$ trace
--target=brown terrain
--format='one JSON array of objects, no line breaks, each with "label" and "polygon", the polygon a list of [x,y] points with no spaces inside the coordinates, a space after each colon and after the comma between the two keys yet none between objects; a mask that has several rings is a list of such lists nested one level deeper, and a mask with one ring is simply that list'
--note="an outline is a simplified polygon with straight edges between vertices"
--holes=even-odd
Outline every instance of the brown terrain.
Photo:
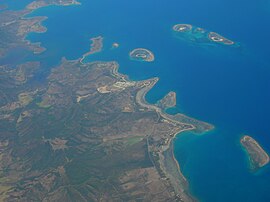
[{"label": "brown terrain", "polygon": [[[1,89],[9,87],[10,91],[1,91],[1,154],[1,189],[7,201],[19,200],[26,201],[31,199],[49,201],[58,200],[75,201],[130,201],[134,200],[153,201],[191,201],[193,200],[187,193],[187,182],[181,174],[174,160],[170,145],[173,137],[181,131],[194,129],[193,125],[175,120],[173,116],[168,116],[159,110],[156,106],[147,104],[144,99],[145,93],[156,83],[156,79],[137,82],[133,82],[117,72],[118,65],[114,62],[103,63],[97,62],[82,64],[78,61],[69,61],[63,60],[62,64],[52,71],[45,86],[36,89],[30,84],[32,75],[39,63],[31,63],[11,69],[2,66]],[[105,93],[98,90],[106,85],[107,89]]]},{"label": "brown terrain", "polygon": [[[181,173],[180,168],[174,158],[172,143],[173,138],[182,131],[193,130],[200,132],[212,129],[211,125],[191,118],[182,114],[172,115],[166,114],[163,108],[174,106],[176,97],[175,93],[170,93],[156,105],[151,105],[145,101],[145,95],[154,86],[158,79],[154,78],[142,81],[130,81],[126,76],[118,73],[118,64],[114,62],[95,62],[83,64],[80,59],[72,61],[63,59],[59,66],[51,70],[45,82],[38,82],[35,77],[40,68],[40,62],[29,62],[15,66],[5,65],[0,66],[0,201],[163,201],[195,201],[188,193],[188,183]],[[45,17],[24,18],[25,15],[38,8],[49,5],[69,5],[78,3],[71,0],[41,0],[31,3],[24,11],[4,11],[0,13],[0,53],[2,57],[19,46],[37,53],[43,50],[38,44],[32,44],[24,39],[29,32],[45,32],[47,30],[39,24]],[[96,50],[95,45],[91,47]]]},{"label": "brown terrain", "polygon": [[32,51],[37,54],[42,52],[46,49],[42,47],[41,48],[40,43],[32,43],[25,39],[28,34],[32,32],[42,33],[46,32],[46,28],[41,25],[42,21],[46,20],[46,17],[24,17],[29,14],[36,9],[50,5],[66,5],[80,4],[73,0],[37,0],[29,4],[25,9],[17,11],[6,10],[0,13],[0,58],[5,56],[11,51],[18,48],[23,48],[23,49]]},{"label": "brown terrain", "polygon": [[103,47],[103,37],[101,36],[97,36],[99,37],[95,37],[90,39],[92,43],[91,44],[90,51],[84,54],[80,60],[80,62],[84,62],[83,61],[86,57],[95,53],[101,52]]},{"label": "brown terrain", "polygon": [[269,163],[269,156],[259,144],[258,142],[251,137],[246,135],[247,136],[243,136],[240,141],[245,150],[246,150],[249,157],[250,162],[250,166],[253,171],[255,171]]},{"label": "brown terrain", "polygon": [[171,92],[168,93],[164,98],[159,101],[157,105],[161,108],[164,109],[171,108],[176,106],[176,93],[171,91]]}]

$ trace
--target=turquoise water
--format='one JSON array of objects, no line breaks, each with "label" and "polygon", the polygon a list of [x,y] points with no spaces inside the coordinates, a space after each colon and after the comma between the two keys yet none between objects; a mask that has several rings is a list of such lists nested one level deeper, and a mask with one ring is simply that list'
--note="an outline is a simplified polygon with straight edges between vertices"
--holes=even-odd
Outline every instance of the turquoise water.
[{"label": "turquoise water", "polygon": [[[99,60],[115,60],[119,62],[121,72],[129,75],[131,79],[137,80],[158,76],[160,80],[147,96],[147,100],[153,103],[172,90],[177,92],[177,108],[170,112],[180,111],[191,116],[211,123],[216,126],[215,130],[202,136],[187,133],[179,135],[175,141],[175,154],[184,174],[190,182],[190,191],[194,196],[202,201],[212,202],[221,201],[270,201],[270,196],[267,192],[270,188],[270,169],[268,165],[258,173],[253,173],[249,171],[247,159],[239,144],[239,140],[242,134],[249,134],[259,141],[266,151],[270,152],[270,78],[270,41],[266,39],[270,36],[270,16],[269,1],[263,0],[254,1],[234,0],[181,0],[171,0],[167,1],[157,0],[140,0],[134,1],[114,0],[84,0],[82,6],[60,7],[47,7],[36,11],[31,15],[46,15],[50,18],[43,24],[48,27],[48,32],[44,34],[32,34],[28,37],[33,41],[40,41],[48,50],[39,56],[45,67],[58,64],[61,57],[65,56],[69,59],[76,59],[89,50],[90,38],[103,35],[105,44],[103,52],[88,57],[86,61]],[[189,23],[218,33],[241,44],[239,48],[220,47],[210,47],[193,44],[175,38],[171,28],[176,23]],[[156,60],[152,63],[143,63],[129,60],[128,52],[137,47],[149,48],[155,55]],[[118,49],[111,50],[111,45],[114,41],[121,45]]]}]

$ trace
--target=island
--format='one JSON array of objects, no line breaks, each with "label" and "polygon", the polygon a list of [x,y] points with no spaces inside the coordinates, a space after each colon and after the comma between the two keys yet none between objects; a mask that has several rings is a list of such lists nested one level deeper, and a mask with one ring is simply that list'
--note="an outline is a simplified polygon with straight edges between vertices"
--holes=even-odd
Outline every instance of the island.
[{"label": "island", "polygon": [[120,46],[119,43],[114,42],[112,45],[112,49],[120,48],[118,47]]},{"label": "island", "polygon": [[151,51],[144,48],[138,48],[133,50],[129,53],[130,59],[134,60],[139,61],[151,62],[155,60],[154,55]]},{"label": "island", "polygon": [[222,45],[238,47],[238,45],[234,42],[233,41],[226,38],[215,32],[209,31],[205,29],[188,24],[177,24],[173,26],[173,30],[175,37],[186,41],[190,43],[196,44],[198,45],[207,46]]},{"label": "island", "polygon": [[234,42],[214,32],[210,32],[208,35],[209,39],[215,42],[224,44],[225,45],[233,45],[234,43]]},{"label": "island", "polygon": [[249,158],[250,166],[251,170],[254,171],[255,171],[269,163],[269,156],[256,140],[249,136],[245,135],[240,139],[241,144],[247,153]]},{"label": "island", "polygon": [[188,24],[177,24],[173,26],[173,30],[177,32],[187,32],[192,30],[192,25]]}]

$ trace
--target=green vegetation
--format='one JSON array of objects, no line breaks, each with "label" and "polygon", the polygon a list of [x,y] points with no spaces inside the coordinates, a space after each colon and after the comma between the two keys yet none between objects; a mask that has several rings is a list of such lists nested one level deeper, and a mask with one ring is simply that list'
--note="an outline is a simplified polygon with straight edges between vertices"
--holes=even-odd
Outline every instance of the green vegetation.
[{"label": "green vegetation", "polygon": [[37,103],[38,106],[42,108],[50,108],[51,106],[52,105],[48,104],[48,101],[44,99],[45,100],[40,101],[42,102]]},{"label": "green vegetation", "polygon": [[[182,191],[184,186],[161,178],[167,178],[168,174],[163,162],[164,149],[169,148],[168,143],[174,135],[183,129],[194,129],[188,124],[179,122],[173,117],[164,116],[159,106],[149,105],[144,99],[145,95],[153,86],[157,82],[157,78],[144,81],[129,81],[127,77],[118,73],[118,66],[116,62],[95,62],[83,65],[80,60],[68,61],[63,59],[61,64],[52,70],[48,76],[46,81],[33,86],[31,82],[38,82],[33,78],[39,66],[39,62],[30,62],[13,66],[0,66],[1,71],[0,88],[0,106],[0,129],[1,169],[9,172],[2,172],[0,182],[0,196],[8,201],[16,201],[19,197],[20,201],[111,201],[136,201],[140,199],[151,199],[155,201],[179,201],[179,196],[187,198],[186,194]],[[19,19],[21,23],[15,22],[9,27],[0,31],[0,35],[6,37],[6,41],[0,36],[0,43],[4,49],[0,49],[0,55],[7,53],[11,43],[38,52],[40,48],[27,43],[23,39],[31,29],[35,31],[42,30],[39,24],[44,18],[35,18],[25,19],[23,14],[14,11],[13,15],[3,17],[4,12],[0,12],[0,25]],[[135,49],[130,54],[131,59],[150,62],[154,60],[154,56],[152,52],[146,49]],[[93,38],[91,50],[83,56],[102,50],[102,38]],[[32,4],[28,9],[33,9],[51,4],[61,4],[56,0],[44,0]],[[166,107],[174,105],[176,95],[172,94],[162,103]],[[75,2],[70,0],[64,0],[60,2],[66,5]],[[192,120],[185,117],[184,121]],[[20,23],[24,24],[20,30]],[[31,11],[27,10],[25,14]]]},{"label": "green vegetation", "polygon": [[138,136],[139,137],[134,137],[128,138],[126,143],[128,144],[126,145],[130,145],[130,146],[140,142],[144,139],[142,137]]},{"label": "green vegetation", "polygon": [[31,93],[22,93],[18,95],[19,103],[20,101],[21,105],[25,106],[32,102],[33,101],[33,97]]}]

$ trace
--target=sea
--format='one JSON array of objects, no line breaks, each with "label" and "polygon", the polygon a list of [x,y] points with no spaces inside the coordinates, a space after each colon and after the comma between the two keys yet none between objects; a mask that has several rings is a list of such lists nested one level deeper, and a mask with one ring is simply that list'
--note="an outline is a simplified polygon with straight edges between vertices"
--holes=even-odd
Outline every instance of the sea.
[{"label": "sea", "polygon": [[[59,64],[62,57],[73,60],[82,56],[90,47],[90,38],[100,36],[104,37],[104,46],[102,51],[86,58],[84,62],[99,61],[117,61],[120,66],[120,72],[128,75],[130,79],[137,80],[159,77],[160,79],[156,86],[148,93],[146,98],[149,103],[155,103],[170,91],[175,91],[177,95],[177,106],[170,113],[178,112],[215,125],[214,130],[201,134],[189,132],[179,134],[174,141],[174,152],[183,173],[189,182],[189,192],[201,202],[255,201],[266,202],[270,201],[270,165],[266,166],[255,173],[250,170],[248,157],[239,142],[242,135],[249,135],[256,139],[270,155],[270,4],[270,0],[145,0],[81,0],[82,6],[49,6],[38,10],[27,16],[49,16],[42,24],[48,28],[48,32],[41,34],[32,33],[26,38],[34,42],[39,42],[48,50],[43,53],[29,58],[42,61],[43,68],[50,68]],[[172,26],[179,23],[189,24],[216,32],[229,39],[237,42],[238,46],[209,46],[199,43],[195,43],[175,37]],[[134,61],[129,59],[129,51],[139,47],[150,49],[155,54],[155,61],[151,63]],[[23,0],[11,0],[14,10],[22,6]],[[119,43],[119,48],[113,49],[111,43]]]}]

